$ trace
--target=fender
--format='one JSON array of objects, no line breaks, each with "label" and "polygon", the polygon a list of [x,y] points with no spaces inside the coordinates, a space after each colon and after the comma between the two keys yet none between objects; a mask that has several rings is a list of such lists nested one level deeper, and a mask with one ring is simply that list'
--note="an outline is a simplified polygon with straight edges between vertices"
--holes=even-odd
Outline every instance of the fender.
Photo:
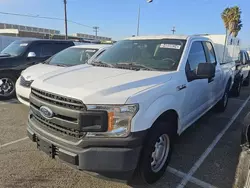
[{"label": "fender", "polygon": [[[131,132],[135,132],[143,130],[149,129],[157,119],[162,114],[168,110],[173,110],[177,112],[179,118],[180,113],[178,109],[180,109],[180,106],[182,102],[182,99],[181,101],[179,97],[177,100],[177,96],[171,95],[163,95],[155,100],[145,111],[139,111],[133,119],[131,123]],[[178,131],[180,128],[178,124],[178,126]]]}]

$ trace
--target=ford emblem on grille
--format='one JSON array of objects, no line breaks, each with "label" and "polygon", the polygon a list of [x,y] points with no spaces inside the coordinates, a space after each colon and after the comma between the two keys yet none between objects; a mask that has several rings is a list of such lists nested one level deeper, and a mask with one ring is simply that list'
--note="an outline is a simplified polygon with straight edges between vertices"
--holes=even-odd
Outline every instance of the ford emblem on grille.
[{"label": "ford emblem on grille", "polygon": [[40,113],[43,117],[48,118],[52,118],[53,117],[53,113],[51,109],[45,106],[41,106],[40,109]]}]

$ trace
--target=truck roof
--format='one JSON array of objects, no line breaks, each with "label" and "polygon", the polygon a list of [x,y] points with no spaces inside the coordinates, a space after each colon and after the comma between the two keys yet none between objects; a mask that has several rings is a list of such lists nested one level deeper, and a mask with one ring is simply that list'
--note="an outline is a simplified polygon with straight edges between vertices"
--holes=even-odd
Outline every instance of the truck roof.
[{"label": "truck roof", "polygon": [[68,43],[73,43],[73,41],[69,40],[62,40],[48,39],[20,39],[22,40],[17,40],[14,42],[22,42],[26,43],[37,42],[53,42]]},{"label": "truck roof", "polygon": [[[154,35],[142,36],[138,36],[126,38],[128,40],[138,40],[157,39],[155,40],[160,39],[176,39],[185,40],[189,38],[201,38],[208,39],[208,37],[206,37],[211,35],[205,34],[198,34],[196,35]],[[222,35],[216,35],[219,36],[224,36]]]},{"label": "truck roof", "polygon": [[126,39],[129,40],[140,40],[155,39],[184,39],[184,40],[188,38],[190,36],[186,35],[151,35],[147,36],[140,36],[130,37]]},{"label": "truck roof", "polygon": [[92,48],[96,49],[100,49],[112,46],[113,45],[101,44],[80,44],[82,45],[77,45],[70,47],[73,48],[85,48],[94,49]]}]

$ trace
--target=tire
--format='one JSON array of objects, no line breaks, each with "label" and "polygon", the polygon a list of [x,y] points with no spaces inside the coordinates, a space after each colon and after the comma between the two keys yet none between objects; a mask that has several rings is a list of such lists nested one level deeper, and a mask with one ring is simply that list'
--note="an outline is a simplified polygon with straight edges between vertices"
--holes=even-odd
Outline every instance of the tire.
[{"label": "tire", "polygon": [[245,86],[249,86],[250,82],[250,73],[248,73],[248,75],[244,81],[243,84]]},{"label": "tire", "polygon": [[17,79],[13,76],[11,74],[5,73],[0,73],[0,80],[3,82],[1,86],[0,87],[0,100],[6,100],[14,98],[16,94],[15,91],[15,84]]},{"label": "tire", "polygon": [[231,93],[232,97],[239,97],[240,95],[242,84],[242,79],[237,79],[239,80],[236,80],[235,84],[231,91]]},{"label": "tire", "polygon": [[[236,172],[235,179],[234,183],[233,188],[244,188],[247,180],[248,175],[249,177],[250,160],[250,154],[248,150],[242,150],[241,155],[240,153],[239,161]],[[249,186],[246,186],[246,188],[249,188]],[[250,178],[249,180],[248,178],[248,184],[249,182]]]},{"label": "tire", "polygon": [[223,96],[221,100],[215,105],[215,109],[217,112],[221,112],[220,113],[225,111],[228,103],[229,93],[229,83],[228,83]]},{"label": "tire", "polygon": [[[133,185],[139,185],[152,184],[154,183],[162,177],[166,169],[171,157],[173,145],[173,141],[176,134],[175,124],[173,123],[167,123],[162,121],[158,121],[153,125],[145,139],[144,147],[143,147],[137,168],[135,171],[132,182]],[[165,146],[162,153],[159,152],[158,154],[162,154],[160,158],[162,162],[157,165],[157,162],[155,161],[153,156],[157,157],[156,151],[160,151],[160,149],[156,149],[157,142],[158,144],[162,141],[165,141]],[[156,162],[156,164],[155,165],[152,163]],[[165,148],[165,153],[164,151]]]}]

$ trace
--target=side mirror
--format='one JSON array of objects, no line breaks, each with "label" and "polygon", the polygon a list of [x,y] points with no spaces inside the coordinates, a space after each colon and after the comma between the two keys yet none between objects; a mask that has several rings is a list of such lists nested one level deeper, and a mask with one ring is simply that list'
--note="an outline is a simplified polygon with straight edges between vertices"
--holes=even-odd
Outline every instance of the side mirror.
[{"label": "side mirror", "polygon": [[27,56],[28,58],[32,58],[36,57],[36,56],[35,52],[29,52]]},{"label": "side mirror", "polygon": [[196,79],[207,79],[211,78],[215,76],[215,65],[211,63],[199,63],[198,65],[195,74],[196,72]]},{"label": "side mirror", "polygon": [[235,63],[236,68],[237,68],[242,65],[240,60],[236,60]]}]

